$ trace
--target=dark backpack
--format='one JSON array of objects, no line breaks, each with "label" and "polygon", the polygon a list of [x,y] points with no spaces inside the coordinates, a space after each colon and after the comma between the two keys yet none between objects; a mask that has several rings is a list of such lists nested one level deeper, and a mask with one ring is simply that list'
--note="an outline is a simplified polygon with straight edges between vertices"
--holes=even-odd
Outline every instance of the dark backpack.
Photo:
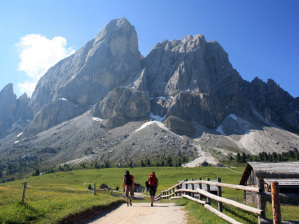
[{"label": "dark backpack", "polygon": [[124,178],[125,176],[125,185],[131,185],[132,184],[131,175],[129,174],[125,174]]},{"label": "dark backpack", "polygon": [[147,181],[146,180],[145,185],[147,190],[149,190],[149,182]]}]

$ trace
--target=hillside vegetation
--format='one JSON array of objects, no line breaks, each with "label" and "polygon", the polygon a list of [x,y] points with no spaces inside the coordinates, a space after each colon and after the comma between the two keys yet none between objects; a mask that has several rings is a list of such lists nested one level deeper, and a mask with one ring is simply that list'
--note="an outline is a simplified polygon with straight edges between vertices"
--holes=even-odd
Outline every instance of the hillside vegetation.
[{"label": "hillside vegetation", "polygon": [[[107,169],[89,169],[54,173],[39,176],[31,177],[21,180],[0,184],[0,223],[58,223],[68,217],[96,207],[102,209],[106,208],[110,205],[113,205],[124,202],[121,197],[112,197],[109,192],[97,192],[97,195],[93,195],[93,192],[87,190],[89,184],[97,183],[97,188],[104,183],[114,189],[121,186],[124,168],[109,168]],[[145,167],[141,168],[131,168],[130,171],[134,176],[136,181],[143,185],[148,176],[151,171],[155,171],[159,180],[158,194],[162,191],[177,183],[178,180],[188,179],[202,177],[202,178],[209,177],[212,181],[218,176],[222,178],[222,182],[237,184],[241,177],[241,173],[244,169],[243,167],[237,168],[233,168],[233,171],[225,168],[211,167],[183,168],[165,167]],[[208,212],[200,205],[185,200],[181,200],[176,202],[185,206],[189,213],[189,222],[196,223],[202,221],[201,223],[208,223],[203,220],[211,220],[224,223],[221,219]],[[231,214],[243,223],[256,223],[256,216],[228,207],[224,205],[224,211]],[[283,219],[299,220],[299,218],[295,211],[299,207],[292,206],[282,207],[283,214],[282,215]],[[232,198],[239,201],[243,199],[243,191],[238,191],[231,189],[223,188],[223,197]],[[28,182],[25,204],[21,204],[22,192],[22,182]],[[271,217],[271,211],[268,209],[267,213],[267,217]],[[269,204],[267,208],[270,208]]]}]

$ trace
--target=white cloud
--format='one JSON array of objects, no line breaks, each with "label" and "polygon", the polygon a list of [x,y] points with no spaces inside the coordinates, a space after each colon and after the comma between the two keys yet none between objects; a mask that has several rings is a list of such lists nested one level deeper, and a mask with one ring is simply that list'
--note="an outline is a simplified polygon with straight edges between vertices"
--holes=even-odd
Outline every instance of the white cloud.
[{"label": "white cloud", "polygon": [[26,92],[28,96],[31,96],[33,92],[35,89],[35,87],[37,83],[37,81],[34,82],[26,81],[22,83],[18,83],[18,87],[21,93],[22,93]]},{"label": "white cloud", "polygon": [[59,61],[64,58],[74,53],[75,51],[74,49],[66,47],[67,43],[66,39],[59,36],[49,39],[39,34],[30,34],[21,38],[20,42],[15,45],[20,52],[19,56],[20,62],[18,68],[19,71],[24,71],[28,77],[29,80],[22,83],[18,83],[18,88],[19,86],[21,92],[26,92],[30,97],[33,92],[35,88],[37,82],[40,78],[48,69],[54,65]]}]

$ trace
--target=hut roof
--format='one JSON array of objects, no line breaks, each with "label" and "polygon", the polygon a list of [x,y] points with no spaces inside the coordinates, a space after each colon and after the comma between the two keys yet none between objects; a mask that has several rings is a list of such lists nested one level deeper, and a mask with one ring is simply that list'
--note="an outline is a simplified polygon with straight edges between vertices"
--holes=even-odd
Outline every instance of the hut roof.
[{"label": "hut roof", "polygon": [[245,169],[239,184],[244,186],[252,170],[254,170],[255,175],[260,178],[275,178],[279,179],[286,178],[294,178],[299,179],[299,162],[277,162],[273,163],[257,162],[247,162],[247,165]]},{"label": "hut roof", "polygon": [[275,179],[271,178],[271,179],[266,178],[265,180],[264,178],[265,183],[269,185],[272,183],[270,182],[278,182],[279,186],[299,186],[299,179]]}]

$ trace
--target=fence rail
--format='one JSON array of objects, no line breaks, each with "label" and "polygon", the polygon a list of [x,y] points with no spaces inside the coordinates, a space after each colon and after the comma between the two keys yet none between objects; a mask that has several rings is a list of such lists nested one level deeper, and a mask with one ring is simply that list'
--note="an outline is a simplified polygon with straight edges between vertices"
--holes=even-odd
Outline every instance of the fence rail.
[{"label": "fence rail", "polygon": [[[203,205],[207,209],[226,221],[230,223],[237,224],[241,223],[228,216],[222,212],[222,203],[230,205],[251,213],[258,215],[258,224],[265,222],[265,214],[264,207],[260,204],[265,204],[265,200],[269,200],[269,195],[264,192],[264,188],[260,185],[257,185],[260,187],[251,187],[247,186],[230,184],[226,183],[221,183],[221,179],[217,177],[217,182],[211,181],[207,177],[207,180],[202,180],[200,177],[199,180],[195,180],[187,181],[189,180],[182,181],[175,185],[161,192],[161,194],[156,197],[156,201],[162,199],[176,199],[185,198],[194,201]],[[250,191],[255,192],[259,195],[260,201],[258,201],[258,209],[233,200],[222,197],[221,192],[221,187],[232,188],[232,189]],[[275,208],[278,208],[279,206],[278,194],[274,195],[272,193],[272,202],[275,203]],[[217,186],[217,195],[210,193],[210,186]],[[211,200],[218,201],[218,210],[211,206]],[[274,213],[273,217],[280,217],[280,214]],[[203,188],[203,183],[207,186],[205,191]],[[200,187],[195,189],[195,184],[198,184]],[[280,209],[275,209],[276,212],[280,213]],[[203,201],[203,196],[207,198]],[[198,198],[194,197],[199,194]],[[280,222],[273,222],[276,223],[282,223]],[[273,219],[277,221],[277,218]]]}]

